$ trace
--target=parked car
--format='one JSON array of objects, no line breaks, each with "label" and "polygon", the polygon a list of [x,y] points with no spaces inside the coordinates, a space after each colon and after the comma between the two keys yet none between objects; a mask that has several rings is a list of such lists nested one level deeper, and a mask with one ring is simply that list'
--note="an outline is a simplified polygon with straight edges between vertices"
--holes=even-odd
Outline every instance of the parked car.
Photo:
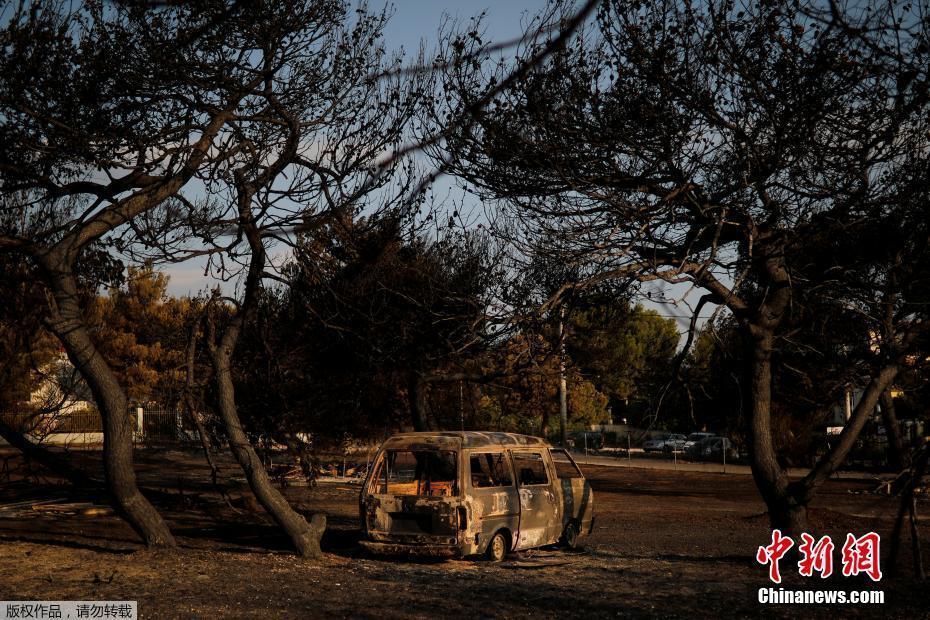
[{"label": "parked car", "polygon": [[670,451],[675,445],[679,443],[683,444],[686,439],[685,435],[677,434],[666,434],[644,442],[643,446],[644,452],[657,452]]},{"label": "parked car", "polygon": [[697,432],[689,434],[682,446],[682,450],[688,453],[691,448],[697,443],[706,438],[714,436],[713,433],[703,432]]},{"label": "parked car", "polygon": [[393,435],[381,447],[360,493],[360,520],[365,539],[361,544],[371,551],[391,554],[404,553],[435,556],[467,556],[481,554],[500,562],[509,552],[560,543],[575,548],[593,531],[593,495],[591,487],[568,452],[536,437],[498,432],[423,432]]},{"label": "parked car", "polygon": [[665,442],[664,449],[665,452],[670,454],[673,452],[683,452],[684,447],[688,439],[686,435],[677,434],[672,436],[672,438]]},{"label": "parked car", "polygon": [[727,460],[735,460],[738,456],[733,444],[728,438],[715,436],[706,437],[691,446],[687,452],[688,456],[694,459],[701,460],[722,460],[725,452]]}]

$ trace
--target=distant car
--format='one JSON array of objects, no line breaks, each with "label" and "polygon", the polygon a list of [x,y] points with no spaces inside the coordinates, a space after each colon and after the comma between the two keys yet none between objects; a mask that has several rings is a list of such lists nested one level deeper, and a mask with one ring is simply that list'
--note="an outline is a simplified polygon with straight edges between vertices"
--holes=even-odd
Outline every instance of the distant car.
[{"label": "distant car", "polygon": [[696,444],[706,438],[714,436],[713,433],[703,432],[696,432],[690,434],[686,439],[685,443],[682,446],[682,451],[683,449],[687,454],[691,448]]},{"label": "distant car", "polygon": [[665,434],[655,438],[651,439],[643,443],[643,448],[645,452],[662,452],[666,450],[667,446],[672,443],[685,440],[685,436],[678,434]]},{"label": "distant car", "polygon": [[646,452],[661,452],[664,448],[664,446],[670,435],[661,435],[659,436],[648,440],[643,443],[643,450]]},{"label": "distant car", "polygon": [[667,453],[682,452],[687,441],[687,437],[682,434],[672,434],[669,439],[664,442],[663,450]]},{"label": "distant car", "polygon": [[738,456],[733,444],[728,438],[715,436],[705,437],[705,438],[689,447],[687,451],[688,456],[694,459],[703,460],[722,460],[725,452],[727,460],[733,460]]}]

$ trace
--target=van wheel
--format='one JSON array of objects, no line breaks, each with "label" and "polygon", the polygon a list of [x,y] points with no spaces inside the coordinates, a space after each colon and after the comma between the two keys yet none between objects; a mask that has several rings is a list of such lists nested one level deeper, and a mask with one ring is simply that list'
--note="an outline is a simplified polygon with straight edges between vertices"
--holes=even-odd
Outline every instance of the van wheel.
[{"label": "van wheel", "polygon": [[486,553],[487,559],[493,562],[500,562],[504,560],[507,554],[508,548],[508,541],[506,535],[502,532],[497,532],[492,538],[488,545]]},{"label": "van wheel", "polygon": [[574,522],[569,522],[565,527],[562,537],[562,543],[569,549],[575,550],[580,548],[579,531],[578,525]]}]

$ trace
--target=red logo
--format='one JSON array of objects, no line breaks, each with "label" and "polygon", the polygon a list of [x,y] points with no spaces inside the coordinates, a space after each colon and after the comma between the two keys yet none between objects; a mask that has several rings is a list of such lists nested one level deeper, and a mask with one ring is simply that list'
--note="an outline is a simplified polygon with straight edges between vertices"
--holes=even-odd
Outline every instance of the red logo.
[{"label": "red logo", "polygon": [[861,573],[865,573],[874,581],[880,581],[882,577],[879,561],[880,537],[877,533],[871,532],[859,538],[850,533],[848,535],[842,549],[842,559],[843,565],[842,572],[843,576],[855,576]]},{"label": "red logo", "polygon": [[775,583],[781,583],[781,577],[779,569],[779,561],[794,544],[793,540],[789,537],[783,537],[780,530],[776,529],[772,531],[772,541],[770,545],[764,547],[760,546],[757,551],[756,559],[761,565],[769,564],[769,578]]},{"label": "red logo", "polygon": [[814,571],[820,572],[821,578],[828,578],[833,572],[833,556],[834,544],[829,536],[825,536],[815,543],[815,539],[807,533],[801,533],[802,544],[798,547],[802,557],[798,564],[799,572],[802,576],[811,577]]},{"label": "red logo", "polygon": [[[877,583],[883,576],[880,567],[880,535],[874,532],[870,532],[858,538],[849,532],[841,551],[842,575],[846,577],[858,575],[864,573]],[[823,579],[833,574],[833,553],[836,546],[828,535],[817,540],[808,533],[801,533],[801,543],[798,548],[801,558],[798,562],[798,571],[801,576],[812,577],[816,571]],[[771,544],[758,547],[756,558],[758,563],[769,566],[769,579],[776,584],[782,581],[779,562],[794,545],[794,541],[791,537],[783,536],[780,530],[776,529],[772,531]]]}]

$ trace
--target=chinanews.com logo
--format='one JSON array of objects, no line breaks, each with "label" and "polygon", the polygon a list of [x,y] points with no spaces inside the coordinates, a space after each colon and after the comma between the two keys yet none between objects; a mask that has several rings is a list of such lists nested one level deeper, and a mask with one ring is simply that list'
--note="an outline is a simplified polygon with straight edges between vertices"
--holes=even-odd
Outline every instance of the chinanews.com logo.
[{"label": "chinanews.com logo", "polygon": [[[764,587],[758,590],[758,602],[764,604],[875,604],[884,602],[884,592],[880,590],[865,590],[848,592],[843,590],[790,590],[783,588]],[[864,575],[877,583],[882,579],[880,564],[880,536],[873,531],[859,537],[849,532],[840,552],[841,574],[845,577]],[[808,533],[802,533],[797,550],[800,556],[797,566],[799,575],[812,578],[816,573],[824,580],[834,574],[834,555],[835,545],[829,535],[816,539]],[[768,578],[775,584],[780,584],[782,580],[780,560],[796,545],[794,540],[775,528],[769,545],[758,547],[756,555],[757,563],[768,567]]]}]

